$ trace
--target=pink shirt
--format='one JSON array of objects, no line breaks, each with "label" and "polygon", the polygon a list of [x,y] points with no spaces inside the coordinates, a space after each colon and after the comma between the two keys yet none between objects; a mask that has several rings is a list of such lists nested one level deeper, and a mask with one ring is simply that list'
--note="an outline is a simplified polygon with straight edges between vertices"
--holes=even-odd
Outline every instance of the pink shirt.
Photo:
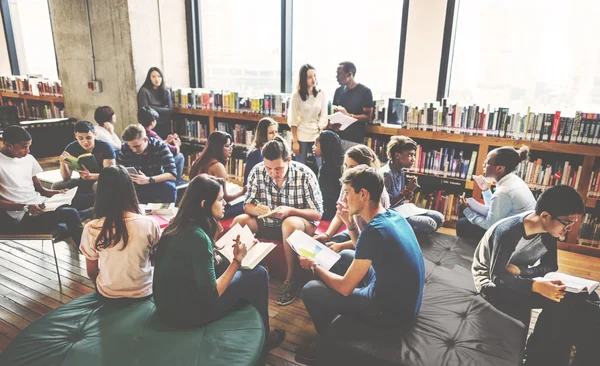
[{"label": "pink shirt", "polygon": [[97,288],[101,295],[110,298],[138,298],[147,296],[152,294],[152,282],[153,270],[149,258],[150,248],[160,240],[160,229],[158,224],[152,217],[136,214],[130,214],[125,220],[129,237],[127,245],[124,249],[122,240],[115,245],[106,249],[96,250],[95,241],[101,230],[104,218],[90,221],[83,229],[80,248],[85,257],[92,261],[98,261],[99,271],[96,283]]}]

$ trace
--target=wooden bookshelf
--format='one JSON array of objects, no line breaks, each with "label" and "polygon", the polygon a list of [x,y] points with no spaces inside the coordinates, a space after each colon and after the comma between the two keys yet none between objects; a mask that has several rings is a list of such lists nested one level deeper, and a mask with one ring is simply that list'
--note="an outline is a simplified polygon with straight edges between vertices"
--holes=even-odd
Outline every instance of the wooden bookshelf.
[{"label": "wooden bookshelf", "polygon": [[[2,105],[6,105],[10,101],[17,101],[23,103],[25,116],[21,116],[26,120],[36,119],[30,115],[28,103],[33,101],[38,102],[46,102],[50,104],[50,109],[53,113],[55,104],[64,104],[64,98],[61,96],[56,96],[40,95],[38,96],[34,95],[17,93],[4,91],[0,91],[0,100]],[[60,116],[54,116],[50,118],[57,118]]]},{"label": "wooden bookshelf", "polygon": [[235,113],[229,112],[187,108],[173,107],[173,113],[183,115],[200,116],[207,117],[208,119],[209,134],[214,132],[216,124],[215,119],[220,118],[232,120],[236,120],[250,122],[256,122],[265,117],[270,117],[280,124],[287,124],[287,118],[280,116],[269,116],[251,113]]}]

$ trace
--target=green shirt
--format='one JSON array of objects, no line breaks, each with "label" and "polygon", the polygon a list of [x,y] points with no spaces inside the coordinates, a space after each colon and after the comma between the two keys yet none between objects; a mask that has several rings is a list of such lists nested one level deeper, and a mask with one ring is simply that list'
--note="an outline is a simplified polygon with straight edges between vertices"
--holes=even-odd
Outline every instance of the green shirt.
[{"label": "green shirt", "polygon": [[156,259],[153,282],[153,289],[155,304],[160,317],[168,324],[175,327],[195,327],[209,322],[208,313],[219,295],[216,289],[216,280],[212,242],[206,233],[196,224],[189,224],[175,235],[162,237],[157,246],[166,246]]}]

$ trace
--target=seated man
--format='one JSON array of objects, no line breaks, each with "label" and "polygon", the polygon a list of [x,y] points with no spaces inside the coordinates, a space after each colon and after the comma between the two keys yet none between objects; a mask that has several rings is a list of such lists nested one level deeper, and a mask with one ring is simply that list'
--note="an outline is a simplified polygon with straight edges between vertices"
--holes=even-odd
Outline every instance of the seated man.
[{"label": "seated man", "polygon": [[408,183],[406,179],[405,169],[411,168],[415,162],[415,157],[417,146],[416,142],[410,138],[405,136],[392,136],[387,147],[387,154],[389,161],[381,170],[384,176],[385,187],[389,195],[392,207],[409,222],[415,233],[430,233],[435,231],[442,226],[444,219],[444,215],[438,211],[432,210],[428,210],[423,213],[415,215],[405,214],[403,208],[409,208],[402,205],[413,205],[409,202],[414,196],[414,190],[418,185],[414,176]]},{"label": "seated man", "polygon": [[563,239],[584,211],[584,203],[578,192],[568,185],[551,187],[542,193],[536,204],[535,211],[530,211],[501,220],[488,229],[475,251],[472,269],[476,288],[485,299],[500,310],[529,326],[529,315],[532,308],[543,308],[536,323],[535,328],[527,343],[527,365],[568,365],[572,344],[577,348],[575,364],[588,365],[597,364],[595,346],[600,323],[600,308],[592,302],[598,300],[597,294],[584,294],[565,293],[566,286],[560,280],[546,280],[542,278],[548,273],[557,271],[557,238]]},{"label": "seated man", "polygon": [[[147,137],[151,137],[161,141],[163,141],[161,137],[153,130],[156,126],[159,115],[155,110],[149,107],[142,107],[138,112],[138,121],[145,129]],[[166,142],[174,158],[177,172],[177,179],[181,181],[184,167],[184,156],[180,152],[181,141],[177,134],[169,134],[165,142]]]},{"label": "seated man", "polygon": [[[392,327],[408,323],[415,319],[420,309],[425,279],[423,256],[415,235],[406,220],[392,210],[386,210],[379,201],[384,187],[382,175],[374,168],[361,165],[346,171],[341,179],[345,195],[343,203],[338,203],[338,214],[345,224],[349,225],[351,215],[359,215],[368,223],[359,236],[355,250],[345,250],[341,252],[342,258],[332,268],[332,273],[319,266],[312,258],[300,257],[300,266],[305,269],[311,269],[317,280],[310,281],[303,287],[302,298],[319,334],[323,333],[338,314],[346,314],[376,326]],[[296,355],[309,361],[315,359],[315,349],[314,344],[296,347]],[[355,225],[349,226],[349,230],[357,230]]]},{"label": "seated man", "polygon": [[79,247],[83,228],[79,214],[77,210],[68,206],[63,206],[51,212],[43,212],[43,205],[47,198],[62,192],[55,190],[46,190],[35,176],[43,170],[34,157],[29,154],[29,149],[32,143],[31,135],[23,128],[19,126],[10,126],[3,133],[4,145],[0,151],[0,233],[7,233],[11,234],[57,232],[60,223],[66,224],[68,232],[75,244]]},{"label": "seated man", "polygon": [[[287,275],[284,283],[280,290],[277,305],[284,306],[290,304],[296,299],[297,285],[294,280],[295,268],[297,264],[297,259],[292,249],[287,243],[287,239],[296,229],[301,230],[313,236],[323,211],[322,198],[317,178],[309,167],[291,160],[291,154],[286,142],[278,135],[274,140],[267,142],[262,149],[263,162],[259,163],[251,171],[248,180],[248,188],[244,208],[245,214],[235,217],[233,224],[247,225],[258,237],[277,240],[282,239],[287,265]],[[278,208],[268,216],[260,218],[259,216],[267,214]]]},{"label": "seated man", "polygon": [[[74,132],[76,140],[68,145],[60,156],[60,170],[63,181],[54,183],[52,189],[61,189],[78,187],[77,195],[73,202],[73,206],[81,210],[92,207],[94,203],[94,196],[92,191],[93,185],[97,182],[100,168],[115,165],[115,153],[111,145],[104,141],[96,139],[95,127],[91,122],[82,120],[76,123],[74,128]],[[95,169],[83,166],[84,169],[78,171],[80,178],[71,179],[72,173],[69,163],[68,158],[76,157],[90,152],[95,158],[99,169]]]},{"label": "seated man", "polygon": [[116,122],[116,115],[113,109],[109,106],[102,106],[95,109],[94,119],[98,125],[96,128],[96,139],[104,141],[111,145],[117,154],[120,149],[122,144],[120,139],[118,135],[114,132],[114,126]]},{"label": "seated man", "polygon": [[173,157],[166,143],[147,136],[143,126],[136,124],[131,124],[122,133],[123,144],[117,159],[118,164],[127,167],[133,167],[137,172],[130,173],[135,184],[138,197],[140,203],[148,203],[152,202],[163,203],[171,203],[176,201],[176,188],[174,182],[176,178],[176,170]]}]

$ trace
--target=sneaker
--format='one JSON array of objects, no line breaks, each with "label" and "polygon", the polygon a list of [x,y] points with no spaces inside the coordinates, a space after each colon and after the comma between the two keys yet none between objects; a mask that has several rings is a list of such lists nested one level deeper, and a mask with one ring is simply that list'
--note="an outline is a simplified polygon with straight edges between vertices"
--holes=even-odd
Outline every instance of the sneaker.
[{"label": "sneaker", "polygon": [[297,358],[302,361],[305,361],[305,363],[312,363],[317,360],[316,359],[316,342],[312,342],[308,344],[299,345],[296,347],[295,352]]},{"label": "sneaker", "polygon": [[285,306],[290,304],[294,301],[296,297],[297,287],[293,282],[289,281],[285,281],[280,289],[278,299],[275,303],[280,306]]}]

